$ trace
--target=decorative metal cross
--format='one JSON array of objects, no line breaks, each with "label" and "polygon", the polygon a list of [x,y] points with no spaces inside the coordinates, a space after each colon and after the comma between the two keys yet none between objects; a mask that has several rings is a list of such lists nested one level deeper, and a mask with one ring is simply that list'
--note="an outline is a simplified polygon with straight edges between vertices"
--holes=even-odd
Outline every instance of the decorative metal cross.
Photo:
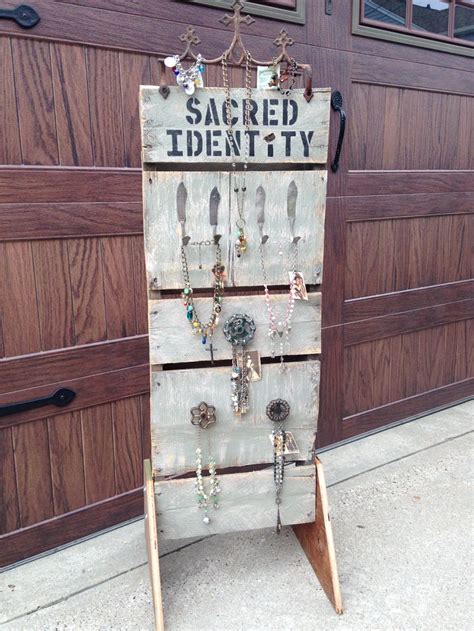
[{"label": "decorative metal cross", "polygon": [[294,38],[290,37],[286,30],[282,28],[277,38],[273,42],[276,47],[281,47],[284,54],[287,54],[287,50],[286,50],[288,46],[292,46],[294,43]]},{"label": "decorative metal cross", "polygon": [[213,345],[212,341],[211,341],[208,348],[206,348],[206,351],[211,353],[210,354],[211,364],[214,365],[214,352],[219,350],[213,347]]},{"label": "decorative metal cross", "polygon": [[226,26],[234,22],[234,31],[239,34],[240,31],[240,24],[243,23],[250,25],[256,21],[250,16],[246,14],[244,18],[240,15],[244,7],[242,0],[236,0],[232,3],[231,7],[234,11],[234,13],[231,17],[228,13],[218,20]]}]

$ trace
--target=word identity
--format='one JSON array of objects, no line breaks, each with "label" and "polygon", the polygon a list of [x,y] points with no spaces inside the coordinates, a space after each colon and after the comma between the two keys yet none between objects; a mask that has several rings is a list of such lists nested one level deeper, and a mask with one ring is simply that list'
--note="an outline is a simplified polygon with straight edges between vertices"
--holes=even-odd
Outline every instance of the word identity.
[{"label": "word identity", "polygon": [[[195,96],[186,100],[182,128],[166,128],[167,146],[167,154],[170,158],[177,157],[199,158],[240,157],[244,153],[248,138],[249,158],[262,157],[309,158],[314,131],[302,128],[299,122],[300,107],[295,99],[265,98],[249,101],[249,129],[245,129],[244,113],[247,101],[231,99],[232,111],[231,131],[227,121],[225,100],[212,97],[203,102]],[[229,132],[233,138],[229,138]]]}]

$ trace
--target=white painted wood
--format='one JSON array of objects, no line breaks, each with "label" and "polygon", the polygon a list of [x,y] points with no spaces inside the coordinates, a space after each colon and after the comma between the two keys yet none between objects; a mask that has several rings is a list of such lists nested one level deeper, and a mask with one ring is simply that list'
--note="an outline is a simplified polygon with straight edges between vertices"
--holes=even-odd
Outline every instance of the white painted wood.
[{"label": "white painted wood", "polygon": [[[185,172],[143,172],[145,255],[149,285],[151,289],[183,288],[181,256],[181,243],[182,233],[177,212],[177,189],[182,181],[187,191],[186,218],[186,234],[190,236],[191,242],[197,242],[211,240],[213,236],[213,229],[210,224],[209,213],[209,203],[211,191],[216,186],[221,196],[218,217],[217,233],[222,234],[221,245],[224,263],[228,246],[229,222],[229,174],[218,172],[195,173]],[[215,260],[215,248],[211,246],[201,247],[203,269],[199,270],[198,246],[188,245],[187,250],[192,287],[211,287],[213,281],[212,270]]]},{"label": "white painted wood", "polygon": [[[289,282],[288,272],[292,267],[293,238],[287,215],[287,199],[289,186],[293,181],[297,186],[298,192],[294,230],[294,235],[301,237],[298,246],[298,268],[303,274],[307,284],[318,284],[322,282],[324,231],[327,171],[274,171],[272,172],[254,172],[247,177],[247,184],[246,227],[249,238],[249,249],[240,259],[236,259],[234,246],[230,248],[228,261],[229,283],[234,286],[250,286],[263,283],[259,251],[260,237],[255,206],[257,189],[261,184],[266,192],[264,233],[270,237],[264,247],[264,256],[269,285],[285,284]],[[231,225],[235,236],[235,222],[238,217],[234,192],[231,196]]]},{"label": "white painted wood", "polygon": [[[323,171],[294,171],[248,172],[246,185],[245,228],[249,244],[248,250],[240,259],[236,259],[234,246],[237,234],[235,224],[238,218],[237,206],[230,173],[218,172],[166,172],[146,171],[143,175],[146,268],[150,289],[179,289],[183,287],[181,256],[181,227],[178,220],[176,199],[178,186],[183,182],[188,194],[186,208],[187,213],[186,232],[193,242],[211,240],[213,233],[209,220],[209,202],[212,189],[216,186],[221,194],[217,232],[223,236],[220,241],[223,262],[226,266],[228,286],[243,287],[262,285],[263,281],[259,252],[260,234],[257,220],[256,193],[259,186],[263,186],[266,194],[264,232],[269,238],[264,247],[264,257],[269,285],[285,285],[289,283],[288,272],[292,266],[292,236],[287,215],[287,197],[290,184],[294,181],[298,190],[294,235],[301,237],[298,247],[298,268],[303,274],[307,284],[320,284],[322,279],[325,204],[327,173]],[[215,260],[215,246],[202,246],[202,269],[199,269],[198,246],[189,245],[186,249],[192,287],[197,288],[211,288],[213,280],[211,270]]]},{"label": "white painted wood", "polygon": [[[151,422],[153,471],[158,475],[171,475],[195,470],[195,453],[200,432],[203,452],[212,454],[220,468],[272,462],[273,458],[272,446],[269,436],[273,427],[265,412],[267,404],[273,399],[282,398],[288,401],[291,407],[290,414],[284,425],[286,430],[292,431],[301,453],[290,456],[292,460],[307,461],[311,456],[317,424],[319,397],[320,361],[290,362],[284,374],[280,374],[278,364],[262,364],[262,380],[250,383],[250,411],[241,417],[233,414],[230,403],[230,367],[221,367],[153,372],[151,382]],[[204,431],[191,424],[190,410],[202,401],[216,407],[217,421]]]},{"label": "white painted wood", "polygon": [[[192,327],[186,318],[186,310],[181,299],[150,300],[149,308],[150,361],[152,365],[203,361],[210,360],[209,353],[201,342],[201,336],[192,334]],[[222,324],[234,313],[245,313],[252,317],[256,324],[256,331],[253,339],[248,346],[248,350],[258,350],[262,358],[271,356],[271,346],[268,334],[268,314],[264,296],[250,296],[226,297],[223,303],[219,324],[213,338],[215,360],[232,359],[231,345],[226,341],[222,331]],[[321,352],[321,293],[311,293],[308,301],[298,300],[295,304],[289,350],[290,355],[316,354]],[[288,301],[288,294],[272,295],[272,308],[277,318],[284,319]],[[212,298],[196,298],[194,303],[200,318],[207,321],[212,303]]]},{"label": "white painted wood", "polygon": [[[160,537],[164,539],[174,539],[208,535],[219,533],[272,527],[276,525],[277,514],[273,476],[273,467],[264,470],[245,473],[228,474],[219,476],[221,491],[219,509],[209,508],[210,524],[203,524],[204,511],[198,508],[196,500],[195,478],[159,482],[155,483],[158,531]],[[315,518],[315,465],[286,467],[280,511],[283,525],[312,522]]]},{"label": "white painted wood", "polygon": [[[140,93],[143,163],[198,162],[230,163],[234,161],[226,136],[226,126],[223,116],[225,104],[225,93],[223,88],[198,88],[193,96],[186,96],[181,88],[173,86],[166,101],[160,94],[157,86],[141,86]],[[250,128],[253,142],[250,146],[249,163],[264,162],[284,163],[288,162],[325,163],[327,158],[331,89],[326,87],[314,91],[314,97],[308,104],[303,96],[304,90],[297,89],[289,99],[277,92],[266,90],[253,90],[253,106],[256,110]],[[234,101],[233,115],[237,120],[234,126],[236,137],[244,133],[243,110],[247,90],[239,88],[231,90]],[[173,148],[173,136],[177,142]],[[239,156],[238,161],[244,160]]]}]

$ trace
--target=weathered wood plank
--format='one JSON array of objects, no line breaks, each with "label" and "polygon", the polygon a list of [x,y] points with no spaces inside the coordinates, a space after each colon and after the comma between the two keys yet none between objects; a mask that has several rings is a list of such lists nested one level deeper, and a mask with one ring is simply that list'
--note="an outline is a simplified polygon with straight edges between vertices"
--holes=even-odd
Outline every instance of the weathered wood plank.
[{"label": "weathered wood plank", "polygon": [[[271,527],[276,525],[277,514],[275,502],[275,490],[273,478],[273,467],[259,471],[221,475],[217,472],[221,489],[219,510],[210,509],[211,523],[203,524],[203,510],[198,508],[196,500],[195,479],[174,480],[155,483],[158,531],[160,537],[164,539],[172,539],[203,536],[211,534]],[[315,518],[315,465],[290,466],[285,469],[285,474],[280,511],[283,525],[312,522]]]},{"label": "weathered wood plank", "polygon": [[[186,96],[181,88],[172,86],[166,101],[160,94],[157,86],[141,86],[140,93],[143,162],[153,163],[186,162],[199,162],[230,163],[234,161],[231,148],[226,137],[225,108],[225,92],[223,88],[197,89],[193,96]],[[303,163],[326,163],[327,156],[331,89],[323,88],[314,91],[314,98],[308,104],[303,97],[303,89],[296,90],[289,99],[276,91],[264,90],[254,90],[252,99],[249,141],[249,162]],[[234,126],[235,137],[243,157],[245,143],[243,114],[247,90],[240,88],[232,90]],[[244,160],[239,154],[236,160]]]},{"label": "weathered wood plank", "polygon": [[218,466],[222,468],[272,462],[273,458],[272,444],[269,437],[272,430],[272,423],[266,416],[266,406],[273,399],[282,398],[288,401],[291,407],[290,415],[285,422],[285,429],[293,433],[300,452],[292,455],[291,460],[307,461],[311,456],[317,424],[319,393],[320,361],[289,362],[286,372],[282,375],[277,364],[262,365],[262,380],[250,383],[250,411],[239,418],[232,413],[230,402],[230,367],[165,371],[152,374],[151,414],[152,448],[152,460],[154,472],[158,475],[170,475],[192,471],[195,467],[195,451],[198,444],[198,428],[191,424],[190,409],[203,401],[216,407],[216,423],[201,431],[201,442],[204,453],[212,453]]},{"label": "weathered wood plank", "polygon": [[[209,202],[212,189],[216,186],[221,196],[218,215],[217,233],[222,235],[220,242],[223,262],[226,266],[227,285],[246,287],[263,284],[259,249],[260,239],[256,205],[258,187],[262,186],[265,192],[265,221],[263,231],[269,238],[264,247],[265,263],[269,285],[289,284],[288,271],[292,268],[293,237],[287,215],[287,197],[290,184],[294,182],[297,188],[294,235],[301,237],[298,246],[298,269],[303,273],[306,283],[319,284],[322,280],[325,205],[327,173],[323,171],[298,171],[248,172],[246,181],[245,230],[249,244],[247,252],[240,258],[235,257],[236,223],[238,216],[236,198],[231,181],[231,174],[223,172],[164,172],[148,171],[143,174],[143,183],[145,218],[145,244],[146,264],[149,286],[153,289],[180,289],[183,285],[181,254],[181,228],[177,213],[177,189],[182,182],[187,190],[186,217],[186,232],[192,243],[211,240],[213,233],[209,220]],[[215,259],[215,247],[203,246],[201,250],[202,269],[199,269],[199,247],[189,244],[186,249],[192,287],[207,288],[212,286],[212,269]]]},{"label": "weathered wood plank", "polygon": [[338,614],[343,613],[343,609],[337,567],[335,550],[331,523],[329,513],[328,499],[323,466],[320,460],[316,457],[315,461],[316,469],[316,496],[315,500],[316,506],[314,523],[300,524],[294,526],[294,531],[318,578],[328,598]]},{"label": "weathered wood plank", "polygon": [[150,580],[152,591],[153,605],[155,620],[155,631],[164,631],[163,610],[161,590],[161,581],[160,574],[159,553],[154,486],[150,460],[144,460],[144,493],[145,533]]},{"label": "weathered wood plank", "polygon": [[253,172],[247,176],[247,201],[245,211],[246,226],[249,242],[249,249],[240,259],[235,256],[235,223],[238,218],[235,193],[231,190],[230,215],[230,249],[227,261],[229,284],[236,286],[250,286],[263,283],[259,251],[260,237],[257,219],[257,188],[262,185],[266,193],[264,234],[270,236],[264,247],[265,264],[269,285],[289,284],[288,270],[292,269],[293,237],[287,214],[287,200],[290,184],[295,183],[298,191],[295,213],[294,236],[301,237],[298,246],[298,270],[303,273],[306,283],[317,284],[322,282],[324,231],[327,171],[274,171],[272,172]]},{"label": "weathered wood plank", "polygon": [[[149,306],[150,360],[152,364],[180,363],[209,360],[209,353],[205,351],[200,336],[193,335],[191,327],[186,319],[186,312],[181,299],[151,300]],[[316,354],[321,352],[321,293],[311,293],[308,301],[299,300],[295,302],[289,351],[293,355]],[[271,346],[268,334],[268,316],[265,298],[261,296],[228,297],[224,299],[220,320],[221,325],[234,313],[245,313],[252,317],[256,324],[256,332],[253,339],[248,346],[248,350],[258,350],[261,357],[271,357]],[[214,334],[213,343],[215,347],[214,354],[216,360],[231,359],[231,345],[225,340],[220,324]],[[289,294],[277,294],[272,297],[272,307],[277,318],[285,316]],[[196,298],[194,303],[201,318],[207,319],[212,298]]]}]

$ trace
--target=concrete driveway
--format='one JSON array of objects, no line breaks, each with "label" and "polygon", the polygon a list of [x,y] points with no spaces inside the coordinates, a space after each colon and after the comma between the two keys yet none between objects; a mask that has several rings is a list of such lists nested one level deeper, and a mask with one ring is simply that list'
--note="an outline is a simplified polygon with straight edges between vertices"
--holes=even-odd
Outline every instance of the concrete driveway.
[{"label": "concrete driveway", "polygon": [[[391,630],[470,631],[474,628],[473,587],[473,506],[472,475],[474,400],[321,454],[325,467],[345,614],[335,616],[290,527],[279,537],[269,530],[219,536],[163,544],[161,563],[166,631],[240,631]],[[4,572],[0,577],[1,630],[98,629],[153,629],[153,619],[142,521],[135,522]]]}]

